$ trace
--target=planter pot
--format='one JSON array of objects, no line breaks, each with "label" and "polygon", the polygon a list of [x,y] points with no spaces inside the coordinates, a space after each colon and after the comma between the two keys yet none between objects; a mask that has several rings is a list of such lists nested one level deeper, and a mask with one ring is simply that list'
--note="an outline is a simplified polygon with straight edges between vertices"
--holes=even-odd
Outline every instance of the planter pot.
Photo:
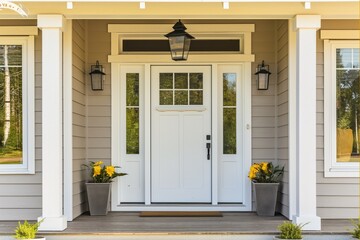
[{"label": "planter pot", "polygon": [[[273,239],[276,240],[285,240],[280,238],[279,237],[279,236],[274,236]],[[303,240],[301,239],[292,239],[295,240]]]},{"label": "planter pot", "polygon": [[273,216],[275,215],[275,211],[277,200],[277,198],[279,183],[253,183],[255,192],[256,201],[256,205],[257,215],[262,216]]},{"label": "planter pot", "polygon": [[90,213],[90,215],[107,215],[110,204],[110,193],[111,183],[86,183],[87,194]]}]

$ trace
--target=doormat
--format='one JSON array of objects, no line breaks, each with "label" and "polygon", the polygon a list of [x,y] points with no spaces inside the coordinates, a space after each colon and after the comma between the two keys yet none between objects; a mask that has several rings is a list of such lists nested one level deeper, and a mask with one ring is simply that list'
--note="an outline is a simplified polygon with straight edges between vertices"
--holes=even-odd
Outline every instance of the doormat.
[{"label": "doormat", "polygon": [[223,217],[222,213],[217,211],[196,211],[198,212],[190,211],[142,211],[144,212],[140,212],[139,216],[142,217]]}]

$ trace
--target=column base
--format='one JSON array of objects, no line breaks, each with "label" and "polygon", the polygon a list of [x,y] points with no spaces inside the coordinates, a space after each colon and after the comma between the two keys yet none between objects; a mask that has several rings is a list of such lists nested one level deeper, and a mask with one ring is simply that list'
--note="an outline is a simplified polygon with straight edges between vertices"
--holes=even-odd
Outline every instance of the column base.
[{"label": "column base", "polygon": [[306,230],[321,230],[321,218],[317,216],[294,216],[293,218],[293,222],[297,224],[307,224],[301,229]]},{"label": "column base", "polygon": [[62,231],[66,229],[67,227],[67,220],[65,216],[55,217],[43,217],[43,216],[38,218],[38,221],[44,220],[41,224],[39,228],[40,231]]}]

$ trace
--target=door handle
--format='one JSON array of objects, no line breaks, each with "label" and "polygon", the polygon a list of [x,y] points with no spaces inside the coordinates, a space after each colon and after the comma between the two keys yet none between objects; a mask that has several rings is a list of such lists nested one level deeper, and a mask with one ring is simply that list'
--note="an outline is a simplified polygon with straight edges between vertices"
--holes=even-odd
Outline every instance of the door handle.
[{"label": "door handle", "polygon": [[207,153],[207,160],[210,160],[210,153],[211,143],[206,143]]}]

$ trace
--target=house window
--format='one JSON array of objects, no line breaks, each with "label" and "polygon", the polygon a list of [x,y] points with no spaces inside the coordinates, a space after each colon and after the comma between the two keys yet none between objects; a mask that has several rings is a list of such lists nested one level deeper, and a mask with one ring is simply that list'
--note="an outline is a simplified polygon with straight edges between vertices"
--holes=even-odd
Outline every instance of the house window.
[{"label": "house window", "polygon": [[33,37],[14,37],[10,38],[0,37],[0,173],[34,173],[34,122],[33,118],[34,114],[34,83],[33,66],[34,62]]},{"label": "house window", "polygon": [[325,107],[324,112],[325,158],[325,176],[336,177],[353,177],[358,176],[360,157],[360,90],[359,41],[331,41],[329,40],[325,42],[325,53],[324,68],[325,72],[324,85]]}]

